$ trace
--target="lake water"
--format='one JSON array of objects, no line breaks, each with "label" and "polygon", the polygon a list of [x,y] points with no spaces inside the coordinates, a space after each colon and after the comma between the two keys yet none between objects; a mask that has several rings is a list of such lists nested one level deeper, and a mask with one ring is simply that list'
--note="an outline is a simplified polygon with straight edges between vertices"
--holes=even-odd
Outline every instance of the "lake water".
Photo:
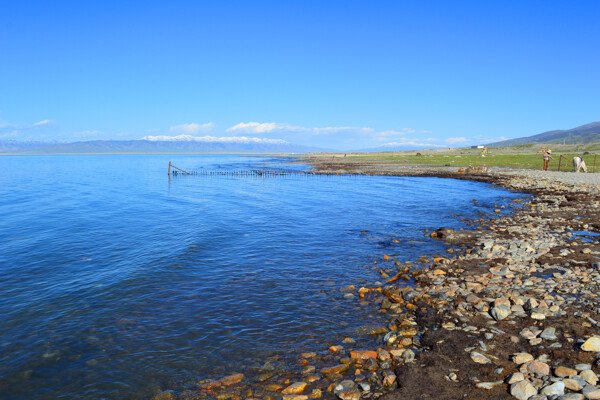
[{"label": "lake water", "polygon": [[183,177],[167,178],[168,161],[186,169],[246,168],[270,159],[235,156],[96,155],[92,156],[0,156],[0,391],[2,399],[25,399],[144,398],[159,389],[233,371],[261,362],[260,358],[297,349],[317,350],[348,336],[357,336],[358,327],[378,321],[354,301],[343,299],[339,289],[351,283],[358,286],[381,279],[372,265],[385,254],[414,261],[420,254],[445,252],[444,244],[425,237],[422,230],[461,226],[460,218],[474,217],[495,203],[506,204],[517,195],[482,183],[447,179],[392,177]]}]

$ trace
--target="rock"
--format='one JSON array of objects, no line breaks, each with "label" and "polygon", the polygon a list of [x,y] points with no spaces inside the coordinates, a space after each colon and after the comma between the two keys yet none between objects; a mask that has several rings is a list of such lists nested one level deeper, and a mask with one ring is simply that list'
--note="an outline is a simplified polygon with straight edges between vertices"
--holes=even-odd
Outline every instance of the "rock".
[{"label": "rock", "polygon": [[532,355],[528,353],[517,353],[512,355],[512,361],[518,365],[520,365],[533,360],[534,359]]},{"label": "rock", "polygon": [[402,358],[403,354],[405,351],[405,349],[390,349],[389,352],[393,359],[396,360]]},{"label": "rock", "polygon": [[479,388],[483,389],[490,390],[497,386],[501,385],[504,382],[502,381],[496,381],[494,382],[481,382],[476,384],[476,387]]},{"label": "rock", "polygon": [[367,332],[368,335],[375,335],[384,334],[388,333],[389,330],[384,326],[376,326],[368,329]]},{"label": "rock", "polygon": [[164,391],[152,397],[152,400],[173,400],[176,398],[174,393],[171,391]]},{"label": "rock", "polygon": [[492,309],[490,311],[491,316],[496,320],[502,320],[506,318],[511,312],[511,304],[509,300],[504,298],[499,298],[494,300],[494,304]]},{"label": "rock", "polygon": [[572,379],[568,378],[569,379],[563,379],[563,381],[562,381],[567,389],[575,391],[579,391],[585,386],[581,384],[580,380],[576,379]]},{"label": "rock", "polygon": [[333,373],[342,374],[348,371],[349,369],[349,365],[347,364],[342,364],[340,365],[339,365],[321,370],[322,373],[327,374]]},{"label": "rock", "polygon": [[538,312],[532,312],[530,316],[532,319],[539,320],[544,320],[546,317],[547,316],[542,313]]},{"label": "rock", "polygon": [[587,370],[591,370],[592,366],[589,364],[585,364],[581,363],[583,364],[577,364],[575,367],[576,370],[581,371]]},{"label": "rock", "polygon": [[477,352],[472,352],[470,355],[471,359],[475,362],[481,364],[486,364],[491,363],[491,360],[482,354]]},{"label": "rock", "polygon": [[364,360],[368,358],[372,358],[376,359],[378,357],[378,353],[374,351],[368,351],[364,350],[366,351],[352,351],[351,350],[350,355],[352,359]]},{"label": "rock", "polygon": [[581,348],[583,351],[596,352],[600,352],[600,337],[596,336],[593,336],[588,339],[582,344]]},{"label": "rock", "polygon": [[318,399],[322,397],[322,390],[318,389],[313,389],[313,390],[309,396],[310,399]]},{"label": "rock", "polygon": [[522,373],[518,372],[515,373],[511,374],[510,374],[507,379],[506,383],[509,384],[511,384],[519,382],[525,379],[524,375]]},{"label": "rock", "polygon": [[536,361],[530,361],[524,364],[523,364],[522,368],[531,373],[535,374],[539,376],[543,376],[550,375],[550,368],[548,364],[542,362]]},{"label": "rock", "polygon": [[554,373],[557,377],[561,377],[562,378],[567,377],[571,377],[577,375],[577,371],[574,369],[560,366],[556,368],[555,367]]},{"label": "rock", "polygon": [[596,385],[598,381],[598,378],[596,374],[591,370],[585,370],[580,372],[579,377],[589,384],[592,385]]},{"label": "rock", "polygon": [[592,385],[587,385],[589,386],[585,386],[582,390],[582,394],[584,395],[586,399],[595,400],[600,399],[600,389]]},{"label": "rock", "polygon": [[306,389],[308,385],[304,382],[296,382],[282,390],[283,395],[284,394],[299,394],[303,393]]},{"label": "rock", "polygon": [[332,345],[329,349],[330,352],[334,353],[339,352],[344,350],[343,346],[337,345],[333,346]]},{"label": "rock", "polygon": [[544,330],[540,335],[541,338],[547,340],[556,340],[557,338],[555,332],[556,331],[554,327],[549,327],[545,329]]},{"label": "rock", "polygon": [[510,390],[511,395],[519,400],[528,400],[532,396],[537,394],[537,391],[533,385],[527,380],[524,380],[511,385]]},{"label": "rock", "polygon": [[539,393],[548,396],[556,396],[563,395],[565,392],[565,385],[564,383],[559,381],[552,384],[543,388]]},{"label": "rock", "polygon": [[225,377],[221,379],[220,378],[220,383],[227,386],[235,384],[240,382],[243,380],[244,376],[243,374],[239,373],[240,374],[236,374]]},{"label": "rock", "polygon": [[567,393],[567,394],[560,396],[555,400],[585,400],[585,396],[579,393]]},{"label": "rock", "polygon": [[352,380],[344,380],[334,388],[333,393],[339,398],[343,400],[360,400],[360,392]]},{"label": "rock", "polygon": [[413,350],[409,349],[407,351],[406,349],[402,355],[403,360],[408,363],[409,362],[413,362],[415,358],[415,354]]},{"label": "rock", "polygon": [[308,396],[304,395],[299,395],[290,394],[286,395],[283,395],[282,399],[285,400],[308,400]]},{"label": "rock", "polygon": [[393,387],[396,382],[397,377],[396,376],[394,373],[390,372],[386,373],[383,374],[385,375],[382,382],[384,386],[389,387]]}]

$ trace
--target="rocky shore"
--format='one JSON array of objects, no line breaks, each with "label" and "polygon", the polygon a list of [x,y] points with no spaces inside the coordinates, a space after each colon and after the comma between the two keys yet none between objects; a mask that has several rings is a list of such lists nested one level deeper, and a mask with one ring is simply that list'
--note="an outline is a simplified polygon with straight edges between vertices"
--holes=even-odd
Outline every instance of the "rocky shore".
[{"label": "rocky shore", "polygon": [[276,359],[268,360],[252,374],[231,373],[219,379],[197,382],[195,387],[182,391],[166,391],[156,395],[154,399],[196,398],[285,400],[332,399],[353,400],[382,398],[386,400],[407,399],[600,399],[600,305],[596,303],[600,290],[600,206],[600,175],[517,170],[439,168],[360,165],[343,161],[314,163],[315,172],[330,172],[412,176],[431,176],[482,181],[531,195],[515,200],[515,210],[507,214],[496,208],[489,209],[488,217],[469,221],[469,230],[452,231],[443,227],[427,235],[453,244],[448,253],[402,263],[388,255],[377,261],[383,280],[368,287],[342,287],[344,297],[376,309],[387,317],[387,325],[371,327],[364,332],[372,338],[371,347],[357,347],[355,338],[348,338],[319,352],[297,354],[300,371],[281,370]]}]

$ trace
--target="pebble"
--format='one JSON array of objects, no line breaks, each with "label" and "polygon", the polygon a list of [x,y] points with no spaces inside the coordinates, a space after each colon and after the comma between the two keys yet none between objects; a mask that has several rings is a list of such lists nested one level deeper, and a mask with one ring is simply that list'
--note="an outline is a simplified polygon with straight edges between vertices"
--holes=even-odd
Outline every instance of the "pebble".
[{"label": "pebble", "polygon": [[563,395],[565,392],[565,385],[564,383],[559,381],[545,387],[539,393],[548,396],[556,396]]},{"label": "pebble", "polygon": [[299,394],[303,393],[306,389],[308,385],[304,382],[296,382],[282,390],[283,395],[284,394]]},{"label": "pebble", "polygon": [[528,400],[532,396],[537,394],[537,391],[533,385],[527,380],[524,380],[519,382],[515,383],[510,386],[510,394],[519,400]]},{"label": "pebble", "polygon": [[491,360],[487,357],[480,353],[476,352],[472,352],[470,355],[471,359],[475,362],[481,364],[486,364],[491,363]]},{"label": "pebble", "polygon": [[596,336],[592,336],[583,343],[581,347],[582,350],[590,352],[600,352],[600,337]]}]

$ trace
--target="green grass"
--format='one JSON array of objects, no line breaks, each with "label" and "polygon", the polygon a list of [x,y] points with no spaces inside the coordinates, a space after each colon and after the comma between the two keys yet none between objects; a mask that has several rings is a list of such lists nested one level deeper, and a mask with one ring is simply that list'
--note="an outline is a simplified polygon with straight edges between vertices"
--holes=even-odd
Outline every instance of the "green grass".
[{"label": "green grass", "polygon": [[[485,157],[480,157],[480,150],[467,148],[457,149],[428,150],[416,151],[369,153],[347,153],[346,159],[367,162],[388,163],[408,165],[448,165],[460,167],[475,166],[497,167],[531,169],[542,169],[543,163],[542,155],[537,153],[540,147],[539,145],[520,145],[503,148],[489,148],[490,154]],[[560,171],[572,171],[572,158],[576,155],[582,155],[588,167],[588,172],[592,172],[594,168],[594,155],[598,154],[595,160],[595,172],[600,172],[600,144],[595,143],[587,145],[551,145],[553,159],[550,161],[549,170],[558,170],[560,157],[563,156]],[[316,156],[325,158],[330,157],[345,157],[341,154],[323,154]],[[586,151],[592,154],[583,155]]]}]

